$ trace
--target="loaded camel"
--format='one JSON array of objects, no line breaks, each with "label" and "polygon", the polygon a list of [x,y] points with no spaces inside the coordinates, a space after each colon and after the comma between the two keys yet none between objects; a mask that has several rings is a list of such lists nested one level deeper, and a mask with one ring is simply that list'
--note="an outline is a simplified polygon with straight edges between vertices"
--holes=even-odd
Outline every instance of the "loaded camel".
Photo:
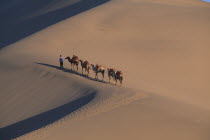
[{"label": "loaded camel", "polygon": [[78,56],[73,55],[72,60],[69,56],[64,59],[66,59],[70,62],[71,66],[71,71],[72,69],[72,65],[74,69],[75,64],[76,65],[77,69],[78,72],[78,68],[79,60]]},{"label": "loaded camel", "polygon": [[[72,60],[69,56],[64,59],[66,59],[70,62],[71,66],[71,71],[76,65],[77,69],[78,72],[78,65],[80,61],[81,63],[82,69],[82,73],[83,75],[83,70],[85,67],[85,74],[87,71],[87,76],[89,75],[89,71],[91,68],[92,66],[92,69],[95,73],[95,79],[99,80],[98,79],[98,73],[101,73],[102,75],[102,82],[104,79],[105,67],[101,65],[95,65],[91,64],[87,61],[79,60],[78,56],[73,55]],[[112,68],[108,68],[107,71],[108,71],[109,83],[110,83],[112,79],[115,80],[115,85],[117,85],[117,81],[119,80],[120,84],[121,87],[123,79],[123,75],[122,71],[114,71],[116,70]]]},{"label": "loaded camel", "polygon": [[95,79],[99,80],[98,79],[98,73],[101,73],[103,78],[102,79],[103,82],[105,70],[105,67],[100,65],[96,64],[96,66],[95,66],[92,64],[91,63],[92,69],[95,73]]},{"label": "loaded camel", "polygon": [[120,84],[121,87],[123,79],[123,75],[122,71],[117,71],[115,74],[115,81],[116,81],[115,85],[117,85],[117,80],[119,80]]},{"label": "loaded camel", "polygon": [[87,71],[87,76],[89,76],[89,71],[91,68],[91,66],[89,62],[87,61],[79,60],[81,62],[82,72],[83,75],[83,69],[85,69],[85,74]]},{"label": "loaded camel", "polygon": [[107,68],[109,80],[109,84],[111,81],[111,79],[115,80],[115,71],[116,73],[115,69],[111,68]]}]

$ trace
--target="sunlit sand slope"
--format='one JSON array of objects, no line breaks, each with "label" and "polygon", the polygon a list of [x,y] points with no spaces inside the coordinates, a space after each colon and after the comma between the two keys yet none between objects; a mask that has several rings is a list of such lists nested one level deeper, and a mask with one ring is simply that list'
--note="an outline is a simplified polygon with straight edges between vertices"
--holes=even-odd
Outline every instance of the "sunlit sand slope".
[{"label": "sunlit sand slope", "polygon": [[[0,130],[0,136],[6,139],[16,138],[22,140],[45,140],[89,139],[93,140],[117,139],[176,140],[209,140],[210,116],[209,76],[210,42],[210,4],[201,1],[193,0],[184,1],[180,0],[114,0],[107,3],[53,25],[2,49],[0,53],[0,77],[1,101]],[[70,70],[70,64],[65,60],[64,64],[65,70],[59,70],[58,65],[58,60],[60,53],[64,57],[76,54],[79,58],[88,60],[94,64],[102,64],[106,67],[112,67],[123,71],[124,75],[123,87],[117,87],[111,84],[107,84],[107,72],[104,82],[94,80],[94,74],[91,70],[90,79],[80,74],[82,69],[79,67],[79,74]],[[40,9],[34,16],[48,12],[56,7]]]}]

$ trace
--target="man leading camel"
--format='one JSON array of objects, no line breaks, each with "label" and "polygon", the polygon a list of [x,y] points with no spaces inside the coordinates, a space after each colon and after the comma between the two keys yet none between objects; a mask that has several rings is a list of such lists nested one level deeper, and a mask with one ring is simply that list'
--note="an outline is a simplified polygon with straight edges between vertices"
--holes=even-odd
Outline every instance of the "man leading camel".
[{"label": "man leading camel", "polygon": [[60,68],[63,68],[63,59],[61,54],[59,60],[60,64]]}]

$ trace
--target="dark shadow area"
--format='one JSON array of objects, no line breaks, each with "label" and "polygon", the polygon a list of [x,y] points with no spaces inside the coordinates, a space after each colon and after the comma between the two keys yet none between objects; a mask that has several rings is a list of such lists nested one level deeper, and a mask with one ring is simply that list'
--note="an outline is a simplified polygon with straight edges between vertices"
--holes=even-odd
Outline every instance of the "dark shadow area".
[{"label": "dark shadow area", "polygon": [[70,4],[66,7],[65,7],[48,12],[42,15],[33,16],[35,12],[39,12],[40,9],[48,9],[50,4],[51,5],[55,6],[56,4],[60,4],[60,2],[65,2],[61,0],[1,0],[0,3],[0,21],[1,19],[0,26],[0,49],[23,38],[43,29],[58,22],[90,9],[110,1],[111,0],[80,0],[76,1],[76,3],[71,2],[71,0],[68,0]]},{"label": "dark shadow area", "polygon": [[103,83],[108,83],[106,81],[98,80],[100,79],[97,80],[94,78],[89,77],[78,72],[76,72],[72,70],[64,68],[60,68],[59,66],[51,65],[52,64],[39,63],[35,62],[35,64],[37,64],[49,67],[61,70],[64,72],[67,72],[73,74],[78,75],[85,78],[89,80],[91,80]]},{"label": "dark shadow area", "polygon": [[[96,96],[96,91],[92,91],[91,93],[86,93],[89,94],[85,96],[68,103],[56,108],[46,112],[40,114],[24,120],[11,125],[0,129],[0,139],[3,140],[10,140],[28,133],[43,127],[56,121],[64,117],[65,116],[70,114],[88,103]],[[91,91],[86,91],[89,92]]]}]

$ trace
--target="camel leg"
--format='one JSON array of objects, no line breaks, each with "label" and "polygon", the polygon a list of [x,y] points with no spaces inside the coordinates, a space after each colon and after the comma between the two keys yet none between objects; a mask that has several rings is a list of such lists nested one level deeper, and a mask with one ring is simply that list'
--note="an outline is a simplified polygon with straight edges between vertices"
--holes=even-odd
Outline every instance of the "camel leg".
[{"label": "camel leg", "polygon": [[89,75],[89,69],[86,69],[87,75],[88,77]]},{"label": "camel leg", "polygon": [[85,74],[87,77],[87,69],[85,67]]},{"label": "camel leg", "polygon": [[97,73],[96,71],[95,78],[96,80],[97,74]]},{"label": "camel leg", "polygon": [[113,78],[113,83],[114,85],[116,81],[115,77],[111,77]]},{"label": "camel leg", "polygon": [[87,69],[87,76],[89,76],[89,69]]},{"label": "camel leg", "polygon": [[104,79],[104,71],[102,74],[103,78],[102,76],[102,82]]},{"label": "camel leg", "polygon": [[98,79],[98,72],[97,74],[97,81]]},{"label": "camel leg", "polygon": [[73,66],[72,70],[75,71],[75,64],[73,64]]},{"label": "camel leg", "polygon": [[74,64],[72,64],[72,71],[74,71]]}]

